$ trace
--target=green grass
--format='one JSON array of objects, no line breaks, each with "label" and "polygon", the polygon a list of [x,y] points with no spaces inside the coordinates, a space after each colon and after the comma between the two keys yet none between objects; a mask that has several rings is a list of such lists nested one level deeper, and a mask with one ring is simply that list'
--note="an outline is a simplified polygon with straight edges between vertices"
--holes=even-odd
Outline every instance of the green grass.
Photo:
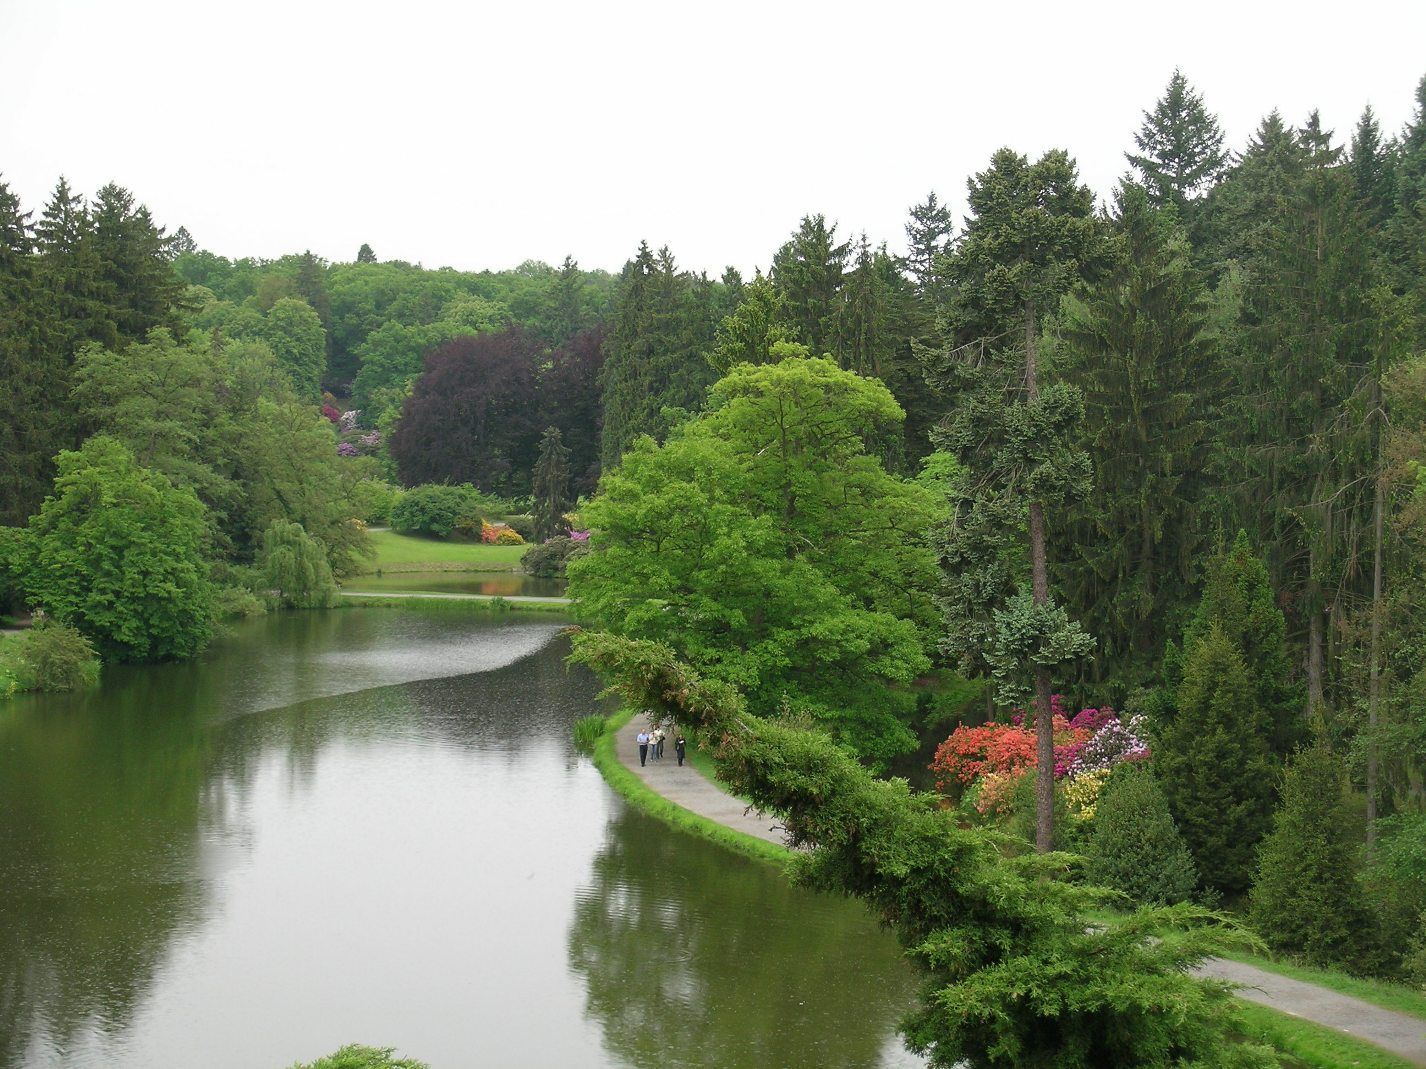
[{"label": "green grass", "polygon": [[656,792],[622,764],[617,755],[620,732],[634,716],[633,711],[627,710],[607,719],[604,731],[594,745],[593,760],[608,784],[631,804],[672,827],[698,835],[745,856],[783,866],[792,856],[789,849],[729,828],[676,805]]},{"label": "green grass", "polygon": [[1426,1020],[1426,994],[1401,984],[1354,977],[1335,971],[1305,967],[1256,955],[1240,953],[1226,953],[1224,957],[1294,979],[1324,987],[1386,1009],[1406,1014]]},{"label": "green grass", "polygon": [[573,735],[577,749],[585,753],[592,753],[600,737],[604,734],[607,719],[601,714],[592,714],[581,718],[574,724]]},{"label": "green grass", "polygon": [[570,616],[571,608],[568,604],[533,601],[510,600],[500,597],[489,598],[395,597],[365,597],[360,594],[340,596],[336,608],[391,608],[484,613],[531,612]]},{"label": "green grass", "polygon": [[1413,1069],[1413,1064],[1370,1044],[1319,1025],[1240,999],[1238,1009],[1246,1028],[1246,1038],[1270,1046],[1291,1058],[1299,1065],[1316,1069]]},{"label": "green grass", "polygon": [[369,533],[376,557],[362,560],[363,573],[413,571],[511,571],[516,569],[523,554],[529,547],[525,545],[499,546],[446,540],[398,533],[390,530],[379,530]]}]

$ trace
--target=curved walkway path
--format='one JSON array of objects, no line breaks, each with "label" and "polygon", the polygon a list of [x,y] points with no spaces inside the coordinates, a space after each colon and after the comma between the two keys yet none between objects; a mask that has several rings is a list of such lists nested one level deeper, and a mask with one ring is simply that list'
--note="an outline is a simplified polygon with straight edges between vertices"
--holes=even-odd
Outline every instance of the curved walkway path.
[{"label": "curved walkway path", "polygon": [[[1387,1010],[1364,1001],[1239,962],[1214,957],[1197,970],[1199,975],[1227,980],[1242,985],[1238,996],[1373,1044],[1409,1062],[1426,1067],[1426,1020],[1402,1013]],[[671,737],[666,743],[664,759],[640,766],[634,738],[642,722],[636,718],[620,729],[617,751],[620,761],[650,787],[670,801],[701,816],[760,839],[781,844],[784,840],[775,819],[753,809],[721,788],[687,763],[680,767],[673,752]]]}]

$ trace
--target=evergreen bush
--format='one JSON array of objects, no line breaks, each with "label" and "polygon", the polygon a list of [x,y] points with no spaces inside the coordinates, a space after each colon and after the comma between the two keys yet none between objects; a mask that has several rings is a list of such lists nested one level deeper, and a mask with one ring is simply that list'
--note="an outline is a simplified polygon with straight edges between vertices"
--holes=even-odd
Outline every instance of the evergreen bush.
[{"label": "evergreen bush", "polygon": [[1355,852],[1345,837],[1347,816],[1343,801],[1338,761],[1321,740],[1293,758],[1283,777],[1282,804],[1274,818],[1273,829],[1261,846],[1258,875],[1251,892],[1253,924],[1271,947],[1314,965],[1358,972],[1369,971],[1372,961],[1371,921],[1359,883]]},{"label": "evergreen bush", "polygon": [[531,546],[521,557],[521,568],[528,574],[539,577],[554,578],[565,576],[567,563],[588,551],[588,542],[577,542],[567,537],[557,536],[537,545]]},{"label": "evergreen bush", "polygon": [[1097,804],[1086,875],[1091,883],[1118,890],[1138,904],[1171,904],[1189,900],[1198,882],[1197,869],[1169,810],[1167,799],[1149,767],[1139,763],[1120,764],[1102,791]]}]

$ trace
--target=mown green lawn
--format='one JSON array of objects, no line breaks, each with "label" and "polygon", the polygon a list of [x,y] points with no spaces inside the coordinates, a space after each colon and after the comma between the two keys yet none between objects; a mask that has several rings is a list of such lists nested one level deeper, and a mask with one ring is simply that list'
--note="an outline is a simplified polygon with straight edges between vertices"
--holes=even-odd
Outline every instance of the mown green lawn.
[{"label": "mown green lawn", "polygon": [[371,531],[371,539],[376,552],[375,557],[363,561],[361,574],[409,571],[510,571],[515,569],[528,545],[496,546],[402,534],[387,530]]}]

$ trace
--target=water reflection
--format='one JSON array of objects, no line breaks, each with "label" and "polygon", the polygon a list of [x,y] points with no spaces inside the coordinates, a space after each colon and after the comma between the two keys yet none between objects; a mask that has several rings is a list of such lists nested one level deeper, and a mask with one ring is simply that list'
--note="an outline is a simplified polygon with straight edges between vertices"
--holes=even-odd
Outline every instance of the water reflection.
[{"label": "water reflection", "polygon": [[800,892],[760,864],[716,850],[625,808],[610,823],[603,847],[593,861],[591,882],[580,891],[569,936],[569,964],[585,981],[588,1013],[602,1024],[605,1045],[624,1064],[641,1067],[673,1066],[763,1069],[780,1066],[856,1067],[922,1064],[903,1052],[893,1032],[895,1020],[911,1002],[915,984],[889,936],[878,930],[859,904]]},{"label": "water reflection", "polygon": [[277,616],[247,625],[198,663],[111,672],[93,695],[30,697],[0,708],[0,1068],[281,1067],[355,1041],[398,1046],[436,1066],[875,1065],[910,982],[890,943],[854,906],[797,892],[774,873],[628,812],[569,743],[570,723],[590,709],[597,687],[587,672],[566,670],[559,622],[384,609]]}]

